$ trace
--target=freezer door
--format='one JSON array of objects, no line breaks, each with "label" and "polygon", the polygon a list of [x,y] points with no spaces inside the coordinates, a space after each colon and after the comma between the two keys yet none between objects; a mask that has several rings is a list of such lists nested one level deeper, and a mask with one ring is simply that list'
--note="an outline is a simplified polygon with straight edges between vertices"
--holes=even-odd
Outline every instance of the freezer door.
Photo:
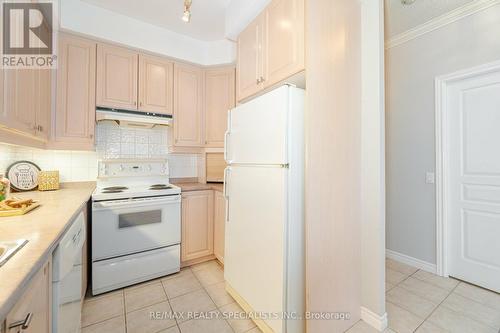
[{"label": "freezer door", "polygon": [[226,161],[230,164],[288,164],[287,147],[288,113],[289,107],[289,86],[283,86],[253,100],[239,106],[229,112],[228,121],[228,131],[226,134]]},{"label": "freezer door", "polygon": [[[284,312],[285,265],[286,203],[286,185],[287,169],[276,167],[259,167],[233,166],[228,168],[226,175],[227,182],[225,192],[227,199],[225,246],[225,280],[256,312],[275,313]],[[277,333],[284,332],[284,322],[280,320],[266,320],[267,324]]]}]

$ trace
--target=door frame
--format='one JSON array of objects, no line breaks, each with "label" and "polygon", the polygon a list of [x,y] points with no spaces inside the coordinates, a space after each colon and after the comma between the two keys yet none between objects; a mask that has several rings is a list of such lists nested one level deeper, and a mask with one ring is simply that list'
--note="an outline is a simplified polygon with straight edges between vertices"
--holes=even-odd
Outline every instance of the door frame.
[{"label": "door frame", "polygon": [[449,204],[449,195],[448,191],[449,179],[448,171],[449,165],[449,120],[450,112],[447,101],[449,96],[448,91],[449,85],[458,81],[484,75],[494,72],[500,72],[500,61],[493,62],[448,74],[436,77],[435,80],[435,130],[436,152],[436,254],[437,274],[441,276],[448,277],[448,261],[449,257],[448,240],[449,233],[448,216],[447,208]]}]

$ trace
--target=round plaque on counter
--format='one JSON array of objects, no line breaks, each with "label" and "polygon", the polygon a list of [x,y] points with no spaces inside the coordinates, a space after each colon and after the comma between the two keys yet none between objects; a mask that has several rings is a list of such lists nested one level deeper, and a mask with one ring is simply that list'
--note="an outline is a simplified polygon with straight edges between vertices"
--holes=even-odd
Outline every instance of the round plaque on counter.
[{"label": "round plaque on counter", "polygon": [[41,169],[35,164],[31,162],[27,161],[19,161],[14,163],[8,167],[6,175],[9,180],[11,184],[11,188],[17,191],[30,191],[35,189],[38,185],[38,174]]}]

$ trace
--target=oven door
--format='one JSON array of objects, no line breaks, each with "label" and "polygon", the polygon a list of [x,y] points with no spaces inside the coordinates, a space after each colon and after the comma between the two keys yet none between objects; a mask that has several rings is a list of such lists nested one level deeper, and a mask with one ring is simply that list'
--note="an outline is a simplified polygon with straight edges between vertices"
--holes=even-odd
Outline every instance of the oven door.
[{"label": "oven door", "polygon": [[96,202],[93,203],[92,222],[92,260],[96,261],[155,249],[180,243],[181,235],[180,228],[181,222],[181,195],[172,196]]}]

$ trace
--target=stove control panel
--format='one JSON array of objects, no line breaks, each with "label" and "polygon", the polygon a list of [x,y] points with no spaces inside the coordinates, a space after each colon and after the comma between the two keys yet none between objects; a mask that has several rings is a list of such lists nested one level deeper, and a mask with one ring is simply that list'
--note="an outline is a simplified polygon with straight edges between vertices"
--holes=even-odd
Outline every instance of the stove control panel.
[{"label": "stove control panel", "polygon": [[103,178],[110,177],[126,177],[135,176],[139,177],[160,176],[169,176],[169,170],[168,163],[166,160],[158,161],[146,161],[116,160],[99,161],[99,177]]}]

